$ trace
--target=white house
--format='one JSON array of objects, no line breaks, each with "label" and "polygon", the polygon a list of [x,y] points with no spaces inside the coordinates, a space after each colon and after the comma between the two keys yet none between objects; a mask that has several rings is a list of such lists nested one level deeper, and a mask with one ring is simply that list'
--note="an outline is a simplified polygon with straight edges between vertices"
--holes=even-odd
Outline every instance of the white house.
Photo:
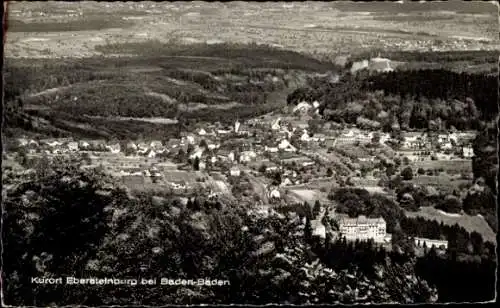
[{"label": "white house", "polygon": [[240,162],[249,162],[255,159],[256,159],[257,155],[254,151],[245,151],[241,153],[239,159]]},{"label": "white house", "polygon": [[199,169],[201,170],[205,170],[206,168],[206,163],[204,161],[200,161],[199,164]]},{"label": "white house", "polygon": [[106,149],[112,153],[116,153],[115,154],[120,152],[121,148],[119,143],[115,143],[115,144],[108,145],[107,144]]},{"label": "white house", "polygon": [[265,146],[265,151],[272,153],[275,153],[279,151],[280,150],[276,147],[271,147]]},{"label": "white house", "polygon": [[448,241],[446,240],[437,240],[425,238],[415,237],[414,239],[416,247],[423,247],[424,245],[430,249],[430,248],[434,246],[435,248],[444,249],[448,249]]},{"label": "white house", "polygon": [[186,142],[190,144],[194,144],[196,142],[194,138],[195,137],[191,135],[187,135],[189,136],[186,136]]},{"label": "white house", "polygon": [[235,176],[237,177],[241,175],[241,172],[239,168],[235,166],[233,166],[230,170],[230,174],[231,176]]},{"label": "white house", "polygon": [[286,186],[293,185],[293,183],[289,178],[285,178],[281,183],[280,186]]},{"label": "white house", "polygon": [[191,159],[195,159],[197,157],[199,159],[201,158],[204,151],[204,149],[199,147],[194,151],[193,152],[189,157]]},{"label": "white house", "polygon": [[138,149],[137,145],[133,142],[131,141],[127,143],[127,149],[131,150],[135,150],[134,151]]},{"label": "white house", "polygon": [[228,157],[230,161],[234,161],[235,159],[235,155],[233,151],[231,151],[228,156]]},{"label": "white house", "polygon": [[74,152],[78,151],[79,148],[78,143],[79,142],[71,141],[73,142],[69,142],[67,145],[68,150]]},{"label": "white house", "polygon": [[302,141],[307,142],[311,140],[311,137],[310,137],[308,132],[307,129],[303,129],[303,132],[300,139]]},{"label": "white house", "polygon": [[221,135],[225,135],[231,133],[231,131],[229,130],[224,130],[220,129],[216,131],[218,132],[217,133]]},{"label": "white house", "polygon": [[80,141],[78,146],[80,150],[85,150],[89,148],[90,146],[90,144],[88,142],[84,141]]},{"label": "white house", "polygon": [[155,140],[150,143],[150,147],[153,149],[158,150],[163,147],[163,145],[161,141],[160,141]]},{"label": "white house", "polygon": [[148,154],[147,155],[148,158],[154,158],[156,156],[156,152],[154,150],[150,150]]},{"label": "white house", "polygon": [[281,118],[279,118],[272,124],[271,129],[274,130],[279,130],[281,128],[280,121],[281,123]]},{"label": "white house", "polygon": [[238,120],[235,122],[234,129],[235,133],[238,133],[239,131],[240,125],[241,125],[239,121]]},{"label": "white house", "polygon": [[271,189],[269,193],[269,198],[272,199],[280,199],[280,193],[278,189],[274,188],[275,189]]},{"label": "white house", "polygon": [[290,152],[296,151],[296,149],[293,145],[292,146],[288,140],[285,139],[281,141],[278,146],[279,149]]},{"label": "white house", "polygon": [[303,101],[299,103],[294,107],[293,112],[307,112],[313,107],[307,102]]},{"label": "white house", "polygon": [[211,143],[207,145],[209,147],[207,148],[211,150],[219,148],[220,146],[219,144],[215,144]]},{"label": "white house", "polygon": [[204,136],[207,135],[207,131],[206,133],[205,129],[201,128],[198,133],[200,136]]},{"label": "white house", "polygon": [[463,146],[462,150],[464,158],[472,158],[474,155],[474,151],[472,147],[468,146],[464,147]]},{"label": "white house", "polygon": [[320,105],[321,104],[317,101],[314,101],[313,103],[313,107],[317,109]]}]

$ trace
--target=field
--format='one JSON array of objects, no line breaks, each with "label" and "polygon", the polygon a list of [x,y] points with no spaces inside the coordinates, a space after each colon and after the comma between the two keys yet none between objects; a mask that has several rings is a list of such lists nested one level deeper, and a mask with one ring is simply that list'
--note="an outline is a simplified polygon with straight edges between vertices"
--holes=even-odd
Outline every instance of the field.
[{"label": "field", "polygon": [[[37,4],[12,2],[9,6],[11,22],[6,55],[20,57],[50,57],[69,56],[84,57],[100,54],[96,47],[104,43],[139,42],[150,39],[187,44],[227,42],[266,44],[306,52],[313,52],[322,57],[333,57],[337,54],[355,53],[376,48],[415,50],[426,50],[440,41],[444,50],[479,48],[492,50],[498,47],[496,7],[490,4],[477,5],[472,13],[439,11],[428,7],[424,14],[409,3],[397,4],[378,3],[374,6],[366,5],[357,6],[344,3],[294,3],[290,8],[280,3],[255,4],[251,3],[154,3],[150,2],[114,4],[79,3],[78,6],[67,3],[52,3],[44,7]],[[67,35],[54,35],[58,27],[65,30],[58,31]],[[386,10],[398,10],[397,15]],[[33,38],[47,40],[25,41]],[[419,2],[417,6],[424,7]]]},{"label": "field", "polygon": [[412,162],[410,165],[414,171],[419,170],[417,169],[422,168],[425,170],[432,169],[430,170],[438,169],[442,169],[446,172],[453,174],[468,174],[472,172],[472,160],[461,160],[439,161],[435,161],[429,160],[427,161],[422,161]]},{"label": "field", "polygon": [[318,190],[308,189],[291,189],[288,193],[285,198],[288,198],[293,200],[296,202],[307,202],[310,204],[314,204],[315,201],[318,200],[322,203],[329,202],[329,201],[327,197],[327,193],[324,193]]},{"label": "field", "polygon": [[456,189],[459,190],[461,186],[469,184],[471,182],[470,180],[453,178],[446,175],[442,174],[438,176],[432,176],[422,175],[414,176],[411,182],[417,185],[428,186],[433,186],[438,188],[443,191],[450,192]]},{"label": "field", "polygon": [[406,212],[406,217],[420,217],[431,220],[435,220],[439,222],[442,222],[447,225],[453,225],[456,223],[465,229],[469,232],[475,231],[481,234],[484,240],[496,243],[496,235],[483,217],[479,216],[462,215],[458,217],[444,213],[431,207],[423,207],[417,212]]},{"label": "field", "polygon": [[[305,76],[313,70],[325,71],[338,69],[333,64],[319,61],[298,53],[260,46],[246,46],[234,44],[212,45],[200,44],[189,47],[160,45],[149,55],[121,58],[108,58],[96,57],[82,60],[68,59],[64,60],[8,59],[5,66],[7,87],[4,100],[18,112],[7,119],[8,127],[15,126],[9,123],[23,122],[27,117],[31,117],[31,126],[35,126],[39,134],[49,134],[55,131],[79,135],[83,137],[120,138],[147,136],[160,139],[175,135],[179,128],[176,124],[180,118],[184,125],[201,121],[213,121],[230,122],[237,118],[243,119],[270,112],[286,105],[286,95],[303,82]],[[132,46],[141,50],[148,50],[148,44]],[[185,52],[191,56],[173,56]],[[162,51],[165,56],[152,56]]]}]

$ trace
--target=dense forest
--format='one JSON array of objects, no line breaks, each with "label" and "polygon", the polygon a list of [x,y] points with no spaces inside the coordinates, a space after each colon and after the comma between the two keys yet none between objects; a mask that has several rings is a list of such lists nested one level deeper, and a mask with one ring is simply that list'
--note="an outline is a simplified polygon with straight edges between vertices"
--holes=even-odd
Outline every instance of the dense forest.
[{"label": "dense forest", "polygon": [[448,129],[453,127],[459,130],[474,129],[480,129],[484,127],[484,122],[493,120],[498,112],[497,101],[497,77],[480,74],[457,73],[441,69],[437,70],[420,70],[398,71],[370,75],[364,71],[354,75],[346,75],[336,84],[323,79],[316,79],[306,87],[298,89],[289,95],[288,104],[295,104],[302,100],[312,101],[316,100],[322,103],[321,112],[327,120],[363,125],[370,129],[382,129],[387,132],[397,129],[428,129],[433,130]]},{"label": "dense forest", "polygon": [[[331,241],[312,237],[310,218],[303,226],[302,219],[291,212],[284,212],[284,216],[257,217],[248,214],[245,207],[211,201],[200,196],[185,203],[167,194],[154,196],[147,194],[131,195],[99,171],[83,171],[78,168],[79,157],[69,161],[61,160],[48,165],[40,161],[35,167],[35,173],[22,178],[7,176],[6,184],[23,183],[7,189],[4,200],[5,208],[3,241],[5,246],[3,275],[5,299],[7,303],[27,305],[42,305],[79,303],[85,305],[135,304],[140,305],[227,303],[261,304],[270,302],[287,304],[328,303],[367,303],[396,302],[407,303],[468,300],[490,300],[493,283],[481,273],[492,273],[491,262],[486,259],[483,263],[466,266],[460,261],[436,261],[443,273],[459,268],[460,273],[474,267],[476,276],[463,277],[461,292],[456,293],[446,285],[453,276],[437,277],[429,275],[427,263],[430,257],[416,258],[410,254],[388,252],[372,243],[348,243],[343,240]],[[230,280],[229,286],[207,288],[192,286],[75,286],[55,285],[50,288],[42,285],[34,287],[28,283],[30,276],[110,277],[120,273],[120,278],[207,277]],[[474,253],[483,246],[483,254],[488,255],[489,245],[482,246],[476,235],[470,235]],[[484,286],[482,293],[469,292],[475,285]]]}]

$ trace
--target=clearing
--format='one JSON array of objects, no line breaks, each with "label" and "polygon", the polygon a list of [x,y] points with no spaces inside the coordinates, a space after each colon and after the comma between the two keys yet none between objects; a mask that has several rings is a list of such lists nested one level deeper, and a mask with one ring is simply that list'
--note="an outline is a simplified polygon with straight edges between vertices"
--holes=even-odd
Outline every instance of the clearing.
[{"label": "clearing", "polygon": [[469,232],[475,231],[481,234],[484,240],[496,243],[496,234],[491,228],[483,217],[479,215],[475,216],[465,215],[450,215],[436,209],[432,207],[423,207],[417,212],[411,212],[405,211],[407,217],[413,217],[411,218],[421,217],[430,220],[435,220],[439,222],[442,222],[446,225],[453,225],[456,223],[463,228]]}]

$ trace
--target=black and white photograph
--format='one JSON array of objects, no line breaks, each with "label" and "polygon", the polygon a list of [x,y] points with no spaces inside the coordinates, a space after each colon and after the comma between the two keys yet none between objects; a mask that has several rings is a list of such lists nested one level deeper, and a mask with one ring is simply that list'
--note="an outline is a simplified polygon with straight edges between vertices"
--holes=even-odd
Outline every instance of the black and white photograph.
[{"label": "black and white photograph", "polygon": [[500,51],[499,7],[496,1],[283,1],[263,2],[241,1],[212,2],[196,1],[4,1],[3,46],[1,285],[2,306],[56,307],[60,306],[291,305],[489,303],[497,299],[498,86]]}]

